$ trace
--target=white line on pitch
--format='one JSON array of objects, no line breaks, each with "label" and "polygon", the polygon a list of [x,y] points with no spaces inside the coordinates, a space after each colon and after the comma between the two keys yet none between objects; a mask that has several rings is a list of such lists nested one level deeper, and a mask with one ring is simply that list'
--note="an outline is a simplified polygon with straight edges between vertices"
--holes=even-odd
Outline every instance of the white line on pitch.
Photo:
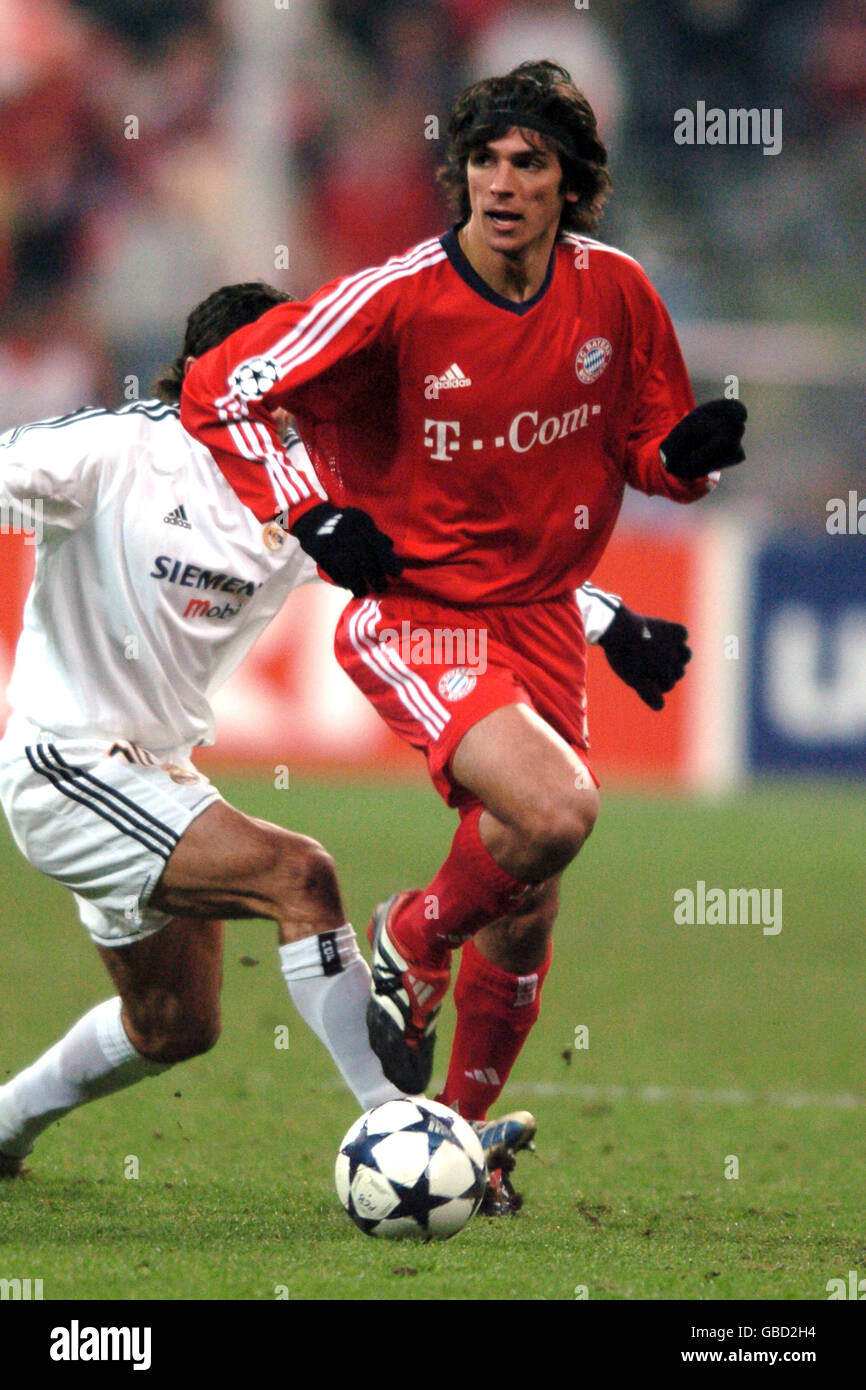
[{"label": "white line on pitch", "polygon": [[831,1094],[768,1091],[758,1092],[735,1088],[708,1089],[691,1087],[650,1085],[632,1088],[620,1085],[590,1085],[570,1086],[563,1083],[527,1082],[513,1085],[513,1092],[540,1097],[558,1097],[599,1102],[638,1101],[646,1103],[688,1103],[708,1105],[753,1105],[792,1109],[809,1108],[842,1109],[860,1109],[866,1107],[866,1098],[851,1093]]}]

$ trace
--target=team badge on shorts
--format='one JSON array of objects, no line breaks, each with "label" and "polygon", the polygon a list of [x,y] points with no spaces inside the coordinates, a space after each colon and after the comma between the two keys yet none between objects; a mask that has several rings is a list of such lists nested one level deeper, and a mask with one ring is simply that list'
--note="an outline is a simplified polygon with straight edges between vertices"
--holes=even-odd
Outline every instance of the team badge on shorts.
[{"label": "team badge on shorts", "polygon": [[451,702],[457,701],[465,697],[475,688],[477,681],[476,675],[463,666],[445,673],[438,682],[438,692],[442,698]]},{"label": "team badge on shorts", "polygon": [[612,347],[609,341],[603,337],[595,337],[588,340],[580,347],[575,360],[575,369],[578,379],[585,384],[590,384],[597,380],[605,369],[612,355]]},{"label": "team badge on shorts", "polygon": [[274,552],[280,550],[286,541],[287,532],[275,521],[271,521],[264,526],[262,533],[262,538],[265,545],[268,550]]}]

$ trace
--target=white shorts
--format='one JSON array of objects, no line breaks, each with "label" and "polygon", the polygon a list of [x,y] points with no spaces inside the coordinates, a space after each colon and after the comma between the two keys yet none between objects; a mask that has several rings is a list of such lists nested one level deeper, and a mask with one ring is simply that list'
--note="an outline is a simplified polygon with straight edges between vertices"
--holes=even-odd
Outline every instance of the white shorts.
[{"label": "white shorts", "polygon": [[0,799],[16,843],[30,864],[73,891],[81,920],[97,945],[120,947],[148,937],[172,919],[170,914],[146,907],[174,847],[192,821],[221,795],[190,763],[188,747],[155,754],[125,741],[69,740],[18,721],[0,742]]}]

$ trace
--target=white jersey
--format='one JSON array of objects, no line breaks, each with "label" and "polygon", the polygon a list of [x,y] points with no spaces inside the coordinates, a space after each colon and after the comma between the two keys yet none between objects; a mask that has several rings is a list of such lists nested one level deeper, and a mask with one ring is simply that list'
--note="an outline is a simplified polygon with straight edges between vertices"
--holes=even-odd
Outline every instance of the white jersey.
[{"label": "white jersey", "polygon": [[[263,525],[235,495],[205,448],[183,430],[175,407],[151,400],[113,412],[96,408],[14,429],[0,436],[0,504],[8,513],[17,507],[37,533],[35,578],[28,598],[7,697],[14,715],[64,737],[122,738],[154,751],[212,743],[215,735],[211,696],[242,660],[292,589],[316,577],[316,565],[276,523]],[[292,464],[317,482],[302,444],[294,437],[288,445]]]}]

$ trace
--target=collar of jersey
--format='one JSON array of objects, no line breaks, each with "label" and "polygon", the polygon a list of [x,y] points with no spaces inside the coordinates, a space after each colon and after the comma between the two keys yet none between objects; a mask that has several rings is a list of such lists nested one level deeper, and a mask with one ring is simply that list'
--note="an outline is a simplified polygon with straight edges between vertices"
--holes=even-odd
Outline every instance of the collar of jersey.
[{"label": "collar of jersey", "polygon": [[542,285],[533,297],[525,301],[517,302],[496,293],[475,270],[463,252],[459,242],[457,233],[462,224],[457,224],[440,237],[440,242],[452,266],[468,286],[485,299],[496,306],[519,316],[526,314],[537,304],[547,291],[553,276],[556,252],[556,242],[552,248],[549,262]]}]

